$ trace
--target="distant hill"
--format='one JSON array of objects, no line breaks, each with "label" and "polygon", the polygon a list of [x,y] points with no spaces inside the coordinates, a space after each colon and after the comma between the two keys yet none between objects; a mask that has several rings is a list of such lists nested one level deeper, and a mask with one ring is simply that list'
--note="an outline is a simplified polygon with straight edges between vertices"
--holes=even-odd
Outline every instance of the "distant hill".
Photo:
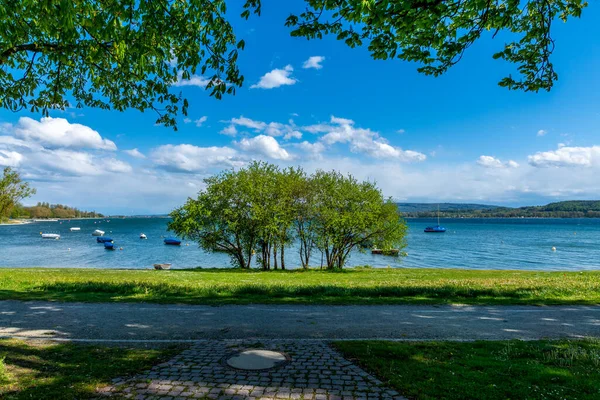
[{"label": "distant hill", "polygon": [[[460,211],[481,210],[501,208],[499,206],[478,204],[458,203],[439,203],[440,212],[445,211]],[[438,207],[438,203],[397,203],[399,210],[404,213],[424,212],[437,211]]]},{"label": "distant hill", "polygon": [[[600,218],[600,201],[584,201],[574,200],[551,203],[543,206],[528,206],[516,208],[473,204],[464,204],[440,203],[440,217],[445,218]],[[398,203],[398,207],[405,217],[424,218],[433,218],[437,216],[437,204],[419,203]]]},{"label": "distant hill", "polygon": [[571,201],[564,201],[560,202],[550,203],[548,205],[535,207],[522,207],[522,209],[535,209],[539,211],[555,212],[555,211],[578,212],[600,211],[600,200],[590,200],[586,201],[576,200]]}]

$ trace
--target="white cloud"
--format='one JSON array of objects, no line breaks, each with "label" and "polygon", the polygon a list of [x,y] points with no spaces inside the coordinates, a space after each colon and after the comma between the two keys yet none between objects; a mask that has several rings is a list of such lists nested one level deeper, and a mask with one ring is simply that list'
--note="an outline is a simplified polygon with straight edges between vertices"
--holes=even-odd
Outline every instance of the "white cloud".
[{"label": "white cloud", "polygon": [[128,150],[124,150],[124,152],[132,157],[142,159],[146,158],[147,157],[136,148],[135,148]]},{"label": "white cloud", "polygon": [[478,158],[477,163],[479,165],[486,168],[500,169],[505,168],[516,168],[520,165],[516,162],[510,159],[508,162],[504,162],[497,158],[491,156],[483,155]]},{"label": "white cloud", "polygon": [[330,125],[323,123],[319,123],[321,124],[315,124],[303,127],[302,130],[304,130],[308,132],[313,134],[329,132],[332,129]]},{"label": "white cloud", "polygon": [[533,155],[528,156],[528,160],[529,164],[535,167],[570,167],[579,166],[588,167],[600,165],[600,146],[582,147],[570,147],[562,145],[557,150],[544,152],[539,152]]},{"label": "white cloud", "polygon": [[192,122],[193,121],[189,118],[184,118],[183,122],[186,124],[188,124]]},{"label": "white cloud", "polygon": [[403,162],[424,161],[427,155],[416,151],[406,150],[390,145],[385,138],[381,137],[378,133],[370,130],[371,129],[356,128],[353,120],[331,116],[330,122],[335,125],[321,124],[310,127],[317,132],[327,132],[319,140],[328,145],[332,145],[338,143],[348,143],[351,151],[355,153],[363,153],[371,156],[375,158],[392,158]]},{"label": "white cloud", "polygon": [[11,135],[0,136],[0,163],[12,166],[19,166],[23,176],[29,180],[42,181],[53,181],[73,179],[79,177],[88,177],[101,176],[111,172],[128,173],[133,170],[130,165],[115,158],[114,153],[104,151],[117,149],[114,143],[101,137],[97,132],[86,126],[71,123],[61,118],[42,118],[39,122],[23,116],[15,126],[9,124],[2,125],[1,130]]},{"label": "white cloud", "polygon": [[325,56],[312,56],[302,64],[304,69],[309,69],[311,68],[316,69],[320,69],[324,67],[320,64],[325,60]]},{"label": "white cloud", "polygon": [[172,86],[178,87],[189,86],[193,86],[205,88],[211,81],[212,79],[201,76],[195,75],[191,75],[189,79],[183,79],[183,71],[178,71],[177,81]]},{"label": "white cloud", "polygon": [[301,151],[301,156],[307,156],[307,158],[321,158],[321,154],[326,150],[325,146],[320,142],[311,143],[307,141],[300,142],[294,145]]},{"label": "white cloud", "polygon": [[236,143],[237,146],[244,151],[261,155],[277,160],[290,160],[292,157],[286,150],[281,147],[275,138],[265,135],[259,135],[249,139],[245,138]]},{"label": "white cloud", "polygon": [[302,134],[300,131],[296,130],[290,130],[292,131],[288,131],[284,136],[284,140],[297,139],[301,139],[303,135]]},{"label": "white cloud", "polygon": [[283,136],[286,141],[294,138],[299,139],[302,137],[302,133],[298,131],[296,126],[291,118],[287,124],[276,122],[272,122],[268,123],[251,119],[243,116],[238,117],[240,118],[233,118],[230,120],[221,122],[229,123],[230,125],[223,129],[220,133],[231,136],[235,136],[238,132],[236,126],[252,129],[256,133],[263,133],[269,136],[278,137]]},{"label": "white cloud", "polygon": [[332,115],[330,121],[331,123],[341,125],[353,125],[354,123],[354,121],[349,119],[336,117]]},{"label": "white cloud", "polygon": [[133,171],[132,167],[127,163],[113,158],[112,159],[104,160],[102,164],[103,167],[108,170],[112,172],[125,173],[129,173]]},{"label": "white cloud", "polygon": [[27,163],[28,167],[34,175],[40,178],[48,175],[58,177],[71,176],[75,177],[88,176],[97,176],[104,175],[108,172],[132,172],[131,165],[111,157],[107,158],[90,153],[81,151],[75,151],[67,149],[44,149],[42,151],[26,155]]},{"label": "white cloud", "polygon": [[237,132],[236,126],[232,124],[231,124],[221,130],[219,133],[224,135],[231,136],[236,136]]},{"label": "white cloud", "polygon": [[116,150],[117,148],[114,142],[107,139],[103,139],[99,133],[85,125],[69,123],[66,119],[60,118],[44,117],[39,121],[26,117],[21,117],[16,125],[12,129],[12,134],[16,137],[28,142],[36,142],[46,147],[57,148],[83,148],[103,150]]},{"label": "white cloud", "polygon": [[208,117],[207,116],[203,116],[198,119],[194,121],[197,127],[201,127],[203,123],[207,121]]},{"label": "white cloud", "polygon": [[404,129],[401,129],[397,130],[397,133],[402,134],[406,133],[405,132],[405,130]]},{"label": "white cloud", "polygon": [[281,136],[284,134],[283,130],[285,129],[285,125],[281,123],[273,122],[272,122],[267,125],[265,129],[265,133],[270,136],[275,136],[273,137]]},{"label": "white cloud", "polygon": [[23,156],[19,153],[15,151],[9,151],[0,149],[0,166],[5,167],[15,167],[19,165],[23,159]]},{"label": "white cloud", "polygon": [[269,89],[276,88],[285,85],[294,85],[297,81],[296,79],[291,77],[294,68],[290,65],[288,65],[282,69],[275,69],[269,72],[262,76],[257,84],[250,86],[250,88],[254,88]]},{"label": "white cloud", "polygon": [[246,127],[252,129],[256,131],[260,131],[266,128],[267,124],[265,122],[252,120],[243,116],[238,117],[240,118],[232,118],[230,122],[235,125]]},{"label": "white cloud", "polygon": [[542,129],[537,132],[537,136],[543,136],[547,134],[548,132],[545,130]]},{"label": "white cloud", "polygon": [[175,172],[199,172],[214,168],[223,168],[238,167],[243,165],[244,161],[239,158],[236,150],[229,147],[200,147],[189,144],[172,145],[171,144],[160,146],[152,150],[150,157],[154,163],[164,169]]}]

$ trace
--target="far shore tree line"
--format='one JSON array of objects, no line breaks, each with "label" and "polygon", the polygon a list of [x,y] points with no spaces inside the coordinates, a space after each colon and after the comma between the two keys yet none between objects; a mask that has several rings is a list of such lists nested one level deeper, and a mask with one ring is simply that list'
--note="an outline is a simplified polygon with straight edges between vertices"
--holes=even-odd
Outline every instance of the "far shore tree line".
[{"label": "far shore tree line", "polygon": [[169,229],[181,237],[196,241],[205,251],[220,251],[229,254],[234,266],[244,269],[251,268],[254,255],[262,270],[285,269],[285,254],[294,241],[298,243],[298,264],[305,268],[315,264],[316,256],[329,269],[339,269],[344,267],[353,250],[363,250],[375,246],[383,249],[404,248],[407,228],[394,201],[385,198],[373,182],[360,182],[351,176],[332,171],[319,171],[309,175],[300,168],[281,169],[274,165],[262,162],[255,162],[237,171],[229,170],[205,179],[206,187],[196,198],[189,198],[186,204],[171,213],[172,220],[169,224]]},{"label": "far shore tree line", "polygon": [[[487,209],[465,210],[442,210],[438,215],[442,218],[545,218],[600,218],[600,201],[592,200],[573,200],[552,203],[542,206],[527,206],[516,208],[498,207]],[[438,214],[436,211],[419,211],[417,212],[404,212],[403,215],[408,218],[435,218]]]},{"label": "far shore tree line", "polygon": [[83,211],[76,208],[60,204],[52,204],[45,202],[39,202],[34,206],[24,206],[20,204],[15,205],[10,216],[12,218],[27,218],[38,219],[55,218],[59,219],[78,218],[102,218],[103,214],[98,213],[94,211]]}]

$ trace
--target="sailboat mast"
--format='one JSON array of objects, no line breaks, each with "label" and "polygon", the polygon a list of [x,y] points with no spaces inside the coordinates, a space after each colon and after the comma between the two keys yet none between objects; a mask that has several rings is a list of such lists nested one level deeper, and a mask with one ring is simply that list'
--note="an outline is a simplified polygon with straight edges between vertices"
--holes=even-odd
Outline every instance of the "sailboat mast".
[{"label": "sailboat mast", "polygon": [[439,212],[439,203],[438,206],[438,210],[437,214],[438,224],[437,223],[438,227],[440,225]]}]

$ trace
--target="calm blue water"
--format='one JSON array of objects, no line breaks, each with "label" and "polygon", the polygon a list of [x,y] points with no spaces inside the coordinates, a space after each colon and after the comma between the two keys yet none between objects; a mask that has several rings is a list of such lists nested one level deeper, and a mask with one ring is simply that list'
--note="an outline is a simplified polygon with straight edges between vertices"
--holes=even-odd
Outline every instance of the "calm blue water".
[{"label": "calm blue water", "polygon": [[[600,219],[454,219],[441,221],[448,230],[446,234],[424,234],[422,228],[436,222],[422,219],[409,221],[408,256],[397,258],[356,253],[350,259],[349,266],[368,264],[377,267],[426,267],[488,269],[569,270],[600,269]],[[230,265],[227,255],[219,253],[204,253],[192,241],[179,247],[163,245],[162,236],[168,236],[166,219],[115,219],[110,221],[76,220],[60,222],[45,222],[15,226],[0,226],[0,266],[13,267],[83,267],[106,268],[151,268],[153,263],[166,262],[172,263],[174,268],[205,267],[226,267]],[[115,247],[123,247],[122,251],[107,251],[91,236],[92,230],[99,228],[115,240]],[[287,266],[291,268],[299,264],[295,248],[286,249]],[[62,234],[61,240],[42,240],[39,232]],[[316,253],[311,264],[319,266],[320,254]],[[81,232],[70,232],[69,228],[74,226],[81,227]],[[148,236],[148,240],[140,240],[138,235],[143,232]],[[556,252],[551,251],[553,245],[557,248]]]}]

